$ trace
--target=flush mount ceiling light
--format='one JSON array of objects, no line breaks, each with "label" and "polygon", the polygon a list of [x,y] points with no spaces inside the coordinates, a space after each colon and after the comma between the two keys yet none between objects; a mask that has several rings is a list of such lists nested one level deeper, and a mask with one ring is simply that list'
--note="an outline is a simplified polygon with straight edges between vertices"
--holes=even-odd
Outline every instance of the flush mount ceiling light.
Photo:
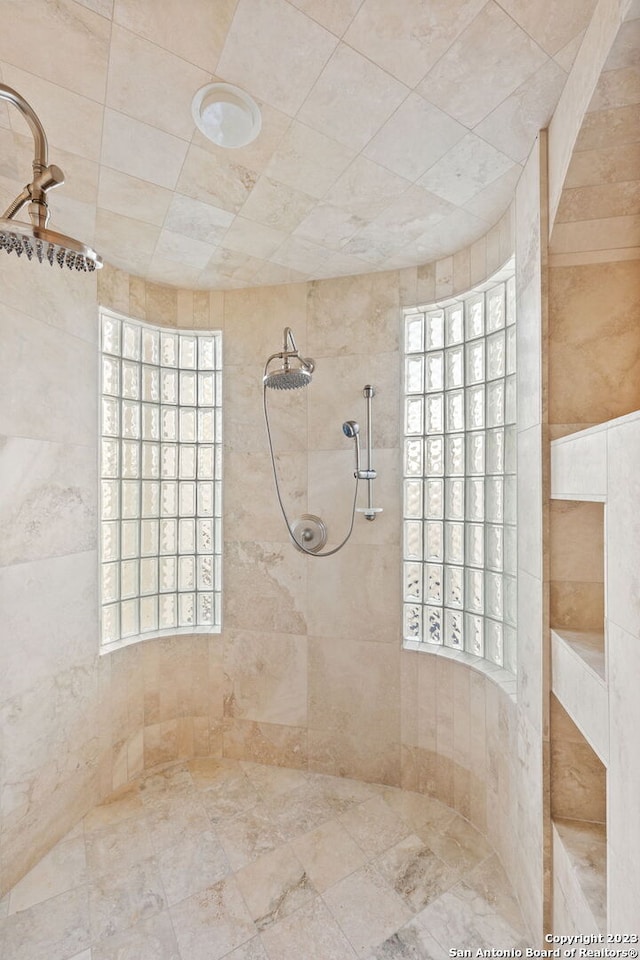
[{"label": "flush mount ceiling light", "polygon": [[205,85],[196,92],[192,102],[192,115],[197,126],[206,137],[217,145],[228,148],[242,147],[253,141],[259,134],[261,127],[261,113],[255,101],[245,92],[236,86],[220,82]]}]

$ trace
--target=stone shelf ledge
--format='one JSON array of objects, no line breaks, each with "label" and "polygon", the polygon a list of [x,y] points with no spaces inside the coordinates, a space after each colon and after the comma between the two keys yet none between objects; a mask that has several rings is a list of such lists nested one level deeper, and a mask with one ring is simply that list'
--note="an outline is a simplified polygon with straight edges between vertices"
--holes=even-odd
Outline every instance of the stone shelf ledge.
[{"label": "stone shelf ledge", "polygon": [[605,670],[604,633],[551,629],[552,653],[552,690],[604,765],[608,764],[609,738],[608,693]]},{"label": "stone shelf ledge", "polygon": [[551,441],[551,499],[606,501],[608,493],[608,431],[640,420],[640,410]]},{"label": "stone shelf ledge", "polygon": [[607,881],[606,828],[604,824],[578,820],[556,819],[553,823],[554,903],[554,913],[561,903],[563,912],[569,916],[577,932],[588,934],[605,934],[607,929]]}]

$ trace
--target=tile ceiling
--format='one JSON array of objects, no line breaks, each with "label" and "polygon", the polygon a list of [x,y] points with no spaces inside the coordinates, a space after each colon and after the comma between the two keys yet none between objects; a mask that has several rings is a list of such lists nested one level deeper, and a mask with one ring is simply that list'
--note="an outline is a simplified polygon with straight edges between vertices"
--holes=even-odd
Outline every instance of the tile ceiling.
[{"label": "tile ceiling", "polygon": [[[549,121],[596,0],[195,0],[0,0],[0,79],[26,97],[41,118],[49,139],[50,160],[63,168],[68,181],[51,195],[52,227],[93,244],[111,264],[156,281],[191,287],[228,288],[352,274],[415,265],[453,252],[485,233],[505,210],[537,131]],[[263,120],[261,136],[247,147],[227,151],[208,142],[193,125],[190,107],[196,89],[215,78],[241,86],[260,103]],[[31,176],[32,140],[18,111],[0,101],[0,203],[4,209]]]}]

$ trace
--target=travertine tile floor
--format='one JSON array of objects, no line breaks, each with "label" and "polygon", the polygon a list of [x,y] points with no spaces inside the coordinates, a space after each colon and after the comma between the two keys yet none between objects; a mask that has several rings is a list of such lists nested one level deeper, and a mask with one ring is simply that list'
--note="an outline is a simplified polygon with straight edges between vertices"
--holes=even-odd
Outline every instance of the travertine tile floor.
[{"label": "travertine tile floor", "polygon": [[209,759],[174,765],[150,775],[89,813],[0,903],[0,956],[5,960],[347,960],[439,959],[449,957],[449,948],[514,947],[526,943],[521,916],[503,872],[489,845],[466,821],[438,801],[398,789],[251,763]]}]

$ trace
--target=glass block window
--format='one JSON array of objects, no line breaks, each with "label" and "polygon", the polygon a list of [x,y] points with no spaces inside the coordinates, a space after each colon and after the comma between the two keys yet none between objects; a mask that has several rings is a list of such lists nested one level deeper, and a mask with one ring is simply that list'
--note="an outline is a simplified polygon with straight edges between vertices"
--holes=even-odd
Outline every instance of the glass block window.
[{"label": "glass block window", "polygon": [[449,646],[515,671],[516,583],[516,421],[515,284],[512,263],[488,283],[460,298],[404,312],[403,633],[406,646]]},{"label": "glass block window", "polygon": [[106,646],[159,635],[219,631],[221,620],[221,396],[221,333],[161,328],[122,317],[103,309],[101,313],[101,438],[100,475],[102,644]]}]

